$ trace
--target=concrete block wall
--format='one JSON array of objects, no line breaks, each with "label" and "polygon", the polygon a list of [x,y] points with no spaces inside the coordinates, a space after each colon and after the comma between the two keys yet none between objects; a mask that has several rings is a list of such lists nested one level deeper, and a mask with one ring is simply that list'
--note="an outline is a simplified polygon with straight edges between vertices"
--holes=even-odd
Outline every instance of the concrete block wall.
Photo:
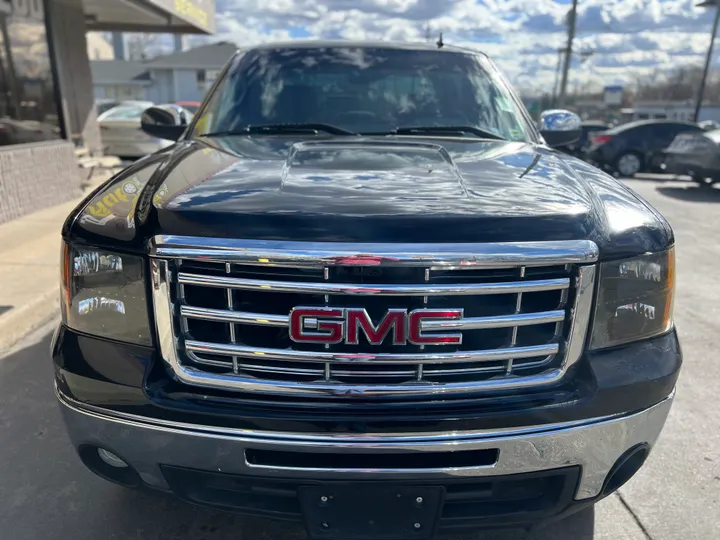
[{"label": "concrete block wall", "polygon": [[81,195],[81,175],[75,154],[74,147],[70,142],[62,140],[35,144],[0,147],[0,224],[26,214],[76,198]]}]

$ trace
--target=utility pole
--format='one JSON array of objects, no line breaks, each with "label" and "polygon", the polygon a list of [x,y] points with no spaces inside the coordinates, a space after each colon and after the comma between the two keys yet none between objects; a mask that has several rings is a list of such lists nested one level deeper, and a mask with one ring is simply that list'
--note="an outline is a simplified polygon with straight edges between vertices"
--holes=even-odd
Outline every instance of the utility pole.
[{"label": "utility pole", "polygon": [[565,59],[559,93],[558,107],[564,106],[565,102],[567,87],[567,82],[570,65],[573,53],[573,42],[575,33],[577,10],[577,0],[573,0],[572,6],[568,16],[568,35],[567,46],[565,52]]},{"label": "utility pole", "polygon": [[694,117],[694,122],[698,122],[703,99],[708,74],[713,51],[715,35],[716,35],[720,18],[720,5],[717,0],[706,0],[698,5],[698,7],[709,7],[713,6],[715,9],[715,14],[710,43],[707,51],[704,68],[695,106]]},{"label": "utility pole", "polygon": [[563,54],[566,50],[563,48],[558,48],[557,50],[558,56],[553,89],[552,98],[552,106],[553,108],[557,107],[561,68],[562,64]]}]

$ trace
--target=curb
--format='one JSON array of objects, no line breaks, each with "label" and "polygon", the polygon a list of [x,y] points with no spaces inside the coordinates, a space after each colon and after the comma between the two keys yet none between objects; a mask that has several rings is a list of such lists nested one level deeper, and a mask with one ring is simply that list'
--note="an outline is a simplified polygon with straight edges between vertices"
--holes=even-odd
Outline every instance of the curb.
[{"label": "curb", "polygon": [[59,286],[55,283],[52,288],[37,295],[33,300],[22,306],[14,308],[0,317],[0,354],[6,352],[34,330],[45,324],[55,317],[59,310]]}]

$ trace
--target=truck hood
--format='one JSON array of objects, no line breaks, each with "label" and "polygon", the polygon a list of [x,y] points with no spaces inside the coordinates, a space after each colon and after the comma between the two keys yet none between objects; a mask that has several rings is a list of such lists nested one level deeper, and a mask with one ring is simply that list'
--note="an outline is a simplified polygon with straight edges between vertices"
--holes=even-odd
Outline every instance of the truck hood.
[{"label": "truck hood", "polygon": [[619,183],[588,165],[543,147],[519,142],[407,137],[357,138],[341,137],[300,141],[283,137],[245,137],[240,136],[186,142],[143,159],[103,186],[77,215],[71,232],[97,244],[107,238],[138,248],[156,234],[275,240],[364,242],[505,242],[581,239],[591,239],[607,251],[614,237],[632,228],[632,234],[624,241],[624,251],[647,251],[648,244],[669,243],[669,228],[657,214]]}]

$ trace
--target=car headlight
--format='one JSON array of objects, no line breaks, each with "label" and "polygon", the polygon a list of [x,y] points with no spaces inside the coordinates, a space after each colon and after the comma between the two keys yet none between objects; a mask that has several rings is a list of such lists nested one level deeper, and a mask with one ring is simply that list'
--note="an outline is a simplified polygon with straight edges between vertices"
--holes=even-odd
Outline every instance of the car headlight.
[{"label": "car headlight", "polygon": [[591,349],[600,349],[647,338],[667,332],[673,327],[673,300],[675,280],[675,263],[674,248],[666,251],[618,261],[602,263],[600,267],[598,296],[590,345]]},{"label": "car headlight", "polygon": [[145,266],[141,257],[104,251],[90,248],[75,248],[63,242],[62,255],[62,277],[61,308],[63,322],[69,327],[80,332],[112,339],[147,345],[151,344],[152,340],[148,314],[148,305],[144,278]]}]

